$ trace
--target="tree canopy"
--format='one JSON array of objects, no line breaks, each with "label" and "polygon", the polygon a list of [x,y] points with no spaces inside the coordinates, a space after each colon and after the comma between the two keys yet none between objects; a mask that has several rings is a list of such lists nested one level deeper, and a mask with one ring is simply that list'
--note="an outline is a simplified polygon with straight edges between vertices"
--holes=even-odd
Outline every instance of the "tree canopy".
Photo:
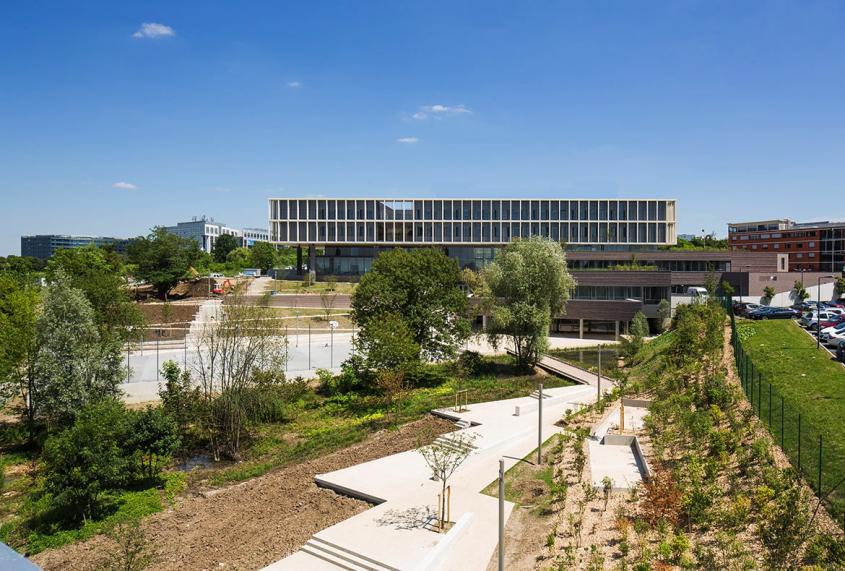
[{"label": "tree canopy", "polygon": [[552,316],[563,312],[571,291],[575,286],[575,281],[569,273],[564,253],[559,243],[541,237],[534,237],[527,240],[520,240],[510,243],[482,273],[487,289],[488,303],[491,308],[491,318],[488,324],[488,337],[493,344],[498,344],[502,337],[508,337],[512,341],[518,364],[526,365],[535,363],[546,349],[548,332]]},{"label": "tree canopy", "polygon": [[470,328],[466,317],[467,307],[466,297],[459,287],[460,275],[458,263],[439,250],[426,248],[408,250],[398,249],[382,252],[375,260],[370,271],[363,276],[352,298],[352,318],[360,328],[359,334],[364,342],[376,330],[374,326],[388,314],[400,315],[419,348],[421,357],[428,359],[440,359],[454,356],[461,343],[469,336]]},{"label": "tree canopy", "polygon": [[257,242],[250,248],[251,262],[254,267],[259,268],[265,273],[276,266],[277,252],[274,246],[267,242]]},{"label": "tree canopy", "polygon": [[215,261],[219,263],[226,262],[229,254],[240,246],[240,244],[236,237],[229,234],[222,234],[216,238],[212,251],[212,255]]},{"label": "tree canopy", "polygon": [[164,296],[169,289],[178,283],[194,263],[200,259],[200,248],[194,240],[177,236],[168,232],[162,227],[156,227],[148,237],[139,237],[131,242],[127,251],[129,260],[136,268],[135,274],[137,278],[147,281],[155,286],[160,296]]},{"label": "tree canopy", "polygon": [[63,271],[70,285],[82,291],[94,310],[95,320],[102,335],[127,339],[129,327],[139,326],[142,321],[142,316],[130,296],[127,288],[122,261],[116,253],[93,246],[80,248],[58,250],[49,261],[46,268],[46,276],[49,281],[55,280],[58,271]]}]

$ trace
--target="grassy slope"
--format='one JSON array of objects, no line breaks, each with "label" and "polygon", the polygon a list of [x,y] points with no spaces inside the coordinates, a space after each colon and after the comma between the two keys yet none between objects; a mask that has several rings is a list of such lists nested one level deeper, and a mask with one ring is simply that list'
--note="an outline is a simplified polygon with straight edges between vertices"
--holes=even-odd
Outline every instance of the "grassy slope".
[{"label": "grassy slope", "polygon": [[[845,367],[834,361],[824,349],[817,350],[815,341],[791,321],[760,321],[738,323],[741,342],[754,367],[762,375],[763,385],[755,380],[750,398],[758,415],[796,467],[798,463],[798,415],[801,415],[800,447],[801,451],[800,466],[808,482],[817,488],[819,435],[823,436],[822,489],[826,494],[845,477],[845,432],[842,422],[845,414]],[[830,496],[834,514],[841,513],[845,506],[845,490],[840,486]],[[781,416],[781,401],[778,394],[783,397],[784,412]],[[772,384],[772,397],[770,401],[768,383]]]}]

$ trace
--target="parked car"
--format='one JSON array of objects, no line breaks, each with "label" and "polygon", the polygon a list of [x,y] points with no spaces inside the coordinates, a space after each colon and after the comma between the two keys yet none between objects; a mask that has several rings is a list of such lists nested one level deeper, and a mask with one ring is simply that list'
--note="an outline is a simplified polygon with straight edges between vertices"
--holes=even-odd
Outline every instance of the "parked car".
[{"label": "parked car", "polygon": [[828,305],[832,307],[836,307],[840,308],[845,309],[845,299],[841,299],[829,302],[828,301]]},{"label": "parked car", "polygon": [[844,340],[840,342],[836,352],[837,358],[841,361],[845,362],[845,340]]},{"label": "parked car", "polygon": [[837,323],[825,328],[823,327],[820,332],[823,338],[825,334],[831,333],[837,330],[845,329],[845,320],[842,320]]},{"label": "parked car", "polygon": [[806,328],[815,328],[819,320],[824,321],[830,320],[833,316],[833,314],[823,310],[821,311],[811,311],[803,315],[800,319],[800,324]]},{"label": "parked car", "polygon": [[758,309],[765,306],[759,304],[747,302],[734,302],[733,307],[735,315],[743,316],[747,316],[750,312]]},{"label": "parked car", "polygon": [[826,328],[833,327],[845,321],[845,316],[839,315],[827,320],[823,320],[813,328],[819,330],[825,330]]},{"label": "parked car", "polygon": [[800,316],[800,312],[790,308],[772,307],[762,307],[748,313],[748,317],[752,319],[759,319],[763,320],[770,319],[792,319]]},{"label": "parked car", "polygon": [[834,349],[837,348],[840,343],[845,340],[845,328],[823,335],[821,341],[826,345]]},{"label": "parked car", "polygon": [[845,309],[835,306],[829,305],[823,309],[829,313],[833,313],[837,315],[845,315]]}]

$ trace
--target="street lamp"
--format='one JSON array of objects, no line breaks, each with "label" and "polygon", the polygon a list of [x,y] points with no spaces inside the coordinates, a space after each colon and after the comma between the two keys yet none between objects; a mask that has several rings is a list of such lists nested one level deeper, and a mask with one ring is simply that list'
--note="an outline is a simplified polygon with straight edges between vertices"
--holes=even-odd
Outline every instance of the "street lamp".
[{"label": "street lamp", "polygon": [[837,277],[832,275],[827,276],[819,276],[817,279],[817,297],[816,316],[817,324],[816,322],[817,336],[817,350],[821,349],[820,348],[820,334],[821,324],[820,313],[821,309],[820,305],[821,301],[821,279],[834,279]]}]

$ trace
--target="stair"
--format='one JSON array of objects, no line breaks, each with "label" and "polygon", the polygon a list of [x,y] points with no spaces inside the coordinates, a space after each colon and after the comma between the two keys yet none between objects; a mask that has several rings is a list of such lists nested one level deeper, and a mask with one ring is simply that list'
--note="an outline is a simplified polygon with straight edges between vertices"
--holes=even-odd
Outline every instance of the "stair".
[{"label": "stair", "polygon": [[[532,398],[536,400],[539,400],[539,392],[540,391],[536,390],[530,394],[530,398]],[[545,400],[549,398],[552,398],[552,395],[544,391],[543,395],[543,399]]]},{"label": "stair", "polygon": [[460,442],[451,434],[445,434],[435,439],[435,443],[436,443],[447,448],[468,453],[478,448],[475,445],[464,442]]},{"label": "stair", "polygon": [[348,571],[400,571],[394,567],[387,565],[343,547],[327,541],[316,536],[312,536],[299,550]]},{"label": "stair", "polygon": [[454,424],[460,429],[464,429],[468,428],[472,426],[471,422],[467,420],[459,420]]}]

